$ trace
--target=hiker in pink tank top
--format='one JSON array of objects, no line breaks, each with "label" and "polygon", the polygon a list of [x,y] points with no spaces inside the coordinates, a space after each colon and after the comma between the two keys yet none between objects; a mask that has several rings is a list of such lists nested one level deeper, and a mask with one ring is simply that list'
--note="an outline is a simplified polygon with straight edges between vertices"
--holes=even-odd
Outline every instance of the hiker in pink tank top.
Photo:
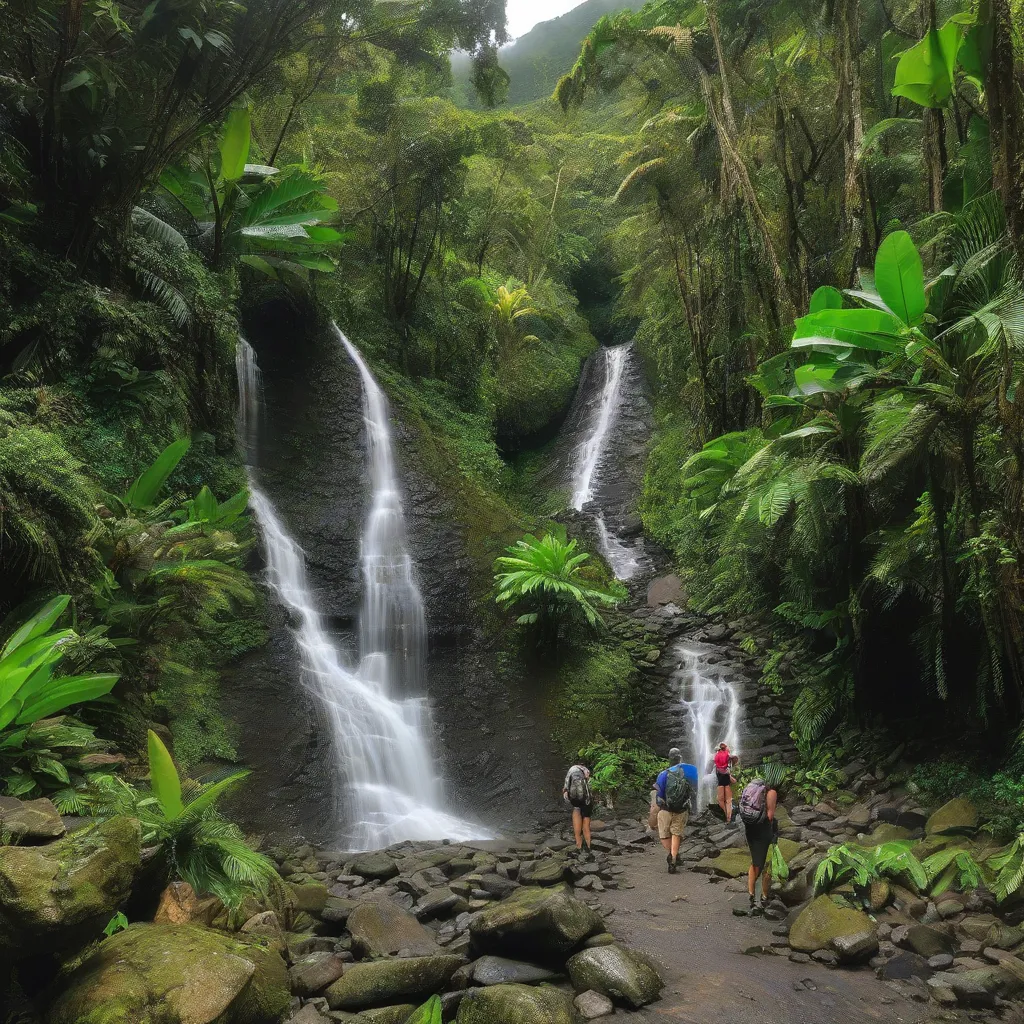
[{"label": "hiker in pink tank top", "polygon": [[733,800],[732,785],[735,780],[732,775],[731,770],[732,757],[727,744],[723,742],[719,746],[714,756],[714,763],[717,785],[717,803],[723,812],[727,823],[731,823],[732,817],[732,804]]}]

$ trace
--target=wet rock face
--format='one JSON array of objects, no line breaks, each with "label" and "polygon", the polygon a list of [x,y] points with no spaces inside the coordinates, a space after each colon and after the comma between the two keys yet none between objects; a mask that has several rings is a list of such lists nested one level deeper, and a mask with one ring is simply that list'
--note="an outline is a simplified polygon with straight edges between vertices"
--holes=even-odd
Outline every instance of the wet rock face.
[{"label": "wet rock face", "polygon": [[[478,570],[468,554],[460,510],[421,466],[415,430],[401,421],[392,402],[393,441],[410,549],[426,610],[429,645],[426,686],[433,714],[435,759],[453,809],[501,828],[534,819],[539,806],[525,806],[521,794],[538,792],[537,779],[551,775],[550,727],[538,718],[539,701],[512,691],[499,678],[476,616],[471,580]],[[319,607],[340,647],[355,661],[362,585],[358,546],[370,503],[362,388],[358,370],[330,331],[312,335],[302,324],[276,320],[265,335],[258,324],[248,326],[264,378],[265,413],[258,450],[258,479],[288,530],[305,552],[308,579]],[[300,685],[298,654],[286,613],[268,595],[267,618],[272,640],[225,673],[222,708],[239,727],[239,753],[254,775],[229,803],[229,809],[246,826],[279,839],[302,837],[329,844],[342,830],[334,787],[337,770],[329,724],[321,704]]]}]

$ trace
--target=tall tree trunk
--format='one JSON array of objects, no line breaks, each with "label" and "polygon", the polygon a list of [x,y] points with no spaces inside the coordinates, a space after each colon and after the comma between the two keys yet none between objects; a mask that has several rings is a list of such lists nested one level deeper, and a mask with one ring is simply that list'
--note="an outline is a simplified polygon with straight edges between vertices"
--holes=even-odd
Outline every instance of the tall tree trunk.
[{"label": "tall tree trunk", "polygon": [[1021,167],[1022,117],[1021,76],[1016,65],[1013,44],[1013,24],[1010,0],[992,0],[993,44],[986,85],[986,95],[988,104],[994,184],[1002,198],[1009,232],[1019,253],[1024,247],[1024,196],[1021,191],[1024,180]]},{"label": "tall tree trunk", "polygon": [[844,183],[842,204],[845,230],[855,247],[849,273],[851,284],[868,250],[866,213],[868,198],[864,169],[861,162],[861,150],[863,142],[863,118],[860,67],[860,23],[859,0],[839,0],[835,12],[838,67],[838,96],[843,132]]}]

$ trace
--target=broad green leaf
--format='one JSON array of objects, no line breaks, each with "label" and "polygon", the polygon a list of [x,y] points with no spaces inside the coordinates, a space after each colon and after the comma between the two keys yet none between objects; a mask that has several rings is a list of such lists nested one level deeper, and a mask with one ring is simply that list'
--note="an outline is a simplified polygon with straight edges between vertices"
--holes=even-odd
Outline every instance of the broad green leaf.
[{"label": "broad green leaf", "polygon": [[192,517],[198,522],[209,522],[217,518],[218,504],[213,494],[208,487],[204,485],[193,502]]},{"label": "broad green leaf", "polygon": [[255,270],[273,279],[278,279],[278,274],[275,268],[264,258],[250,254],[240,256],[240,261]]},{"label": "broad green leaf", "polygon": [[181,784],[177,770],[169,753],[159,737],[150,729],[148,735],[148,749],[151,787],[165,818],[169,821],[177,819],[184,810],[181,798]]},{"label": "broad green leaf", "polygon": [[0,659],[8,657],[12,652],[24,643],[47,631],[60,618],[70,601],[70,595],[61,595],[50,600],[13,633],[0,651]]},{"label": "broad green leaf", "polygon": [[810,424],[803,427],[782,435],[779,440],[799,439],[822,434],[835,435],[837,430],[833,427],[822,424]]},{"label": "broad green leaf", "polygon": [[251,141],[251,117],[248,108],[236,108],[229,113],[220,144],[221,166],[221,178],[230,182],[239,180],[245,173],[245,168],[249,153]]},{"label": "broad green leaf", "polygon": [[841,390],[840,386],[834,384],[833,379],[837,371],[837,367],[826,367],[808,363],[796,368],[794,375],[795,383],[801,394],[810,395]]},{"label": "broad green leaf", "polygon": [[234,521],[240,515],[245,512],[249,499],[249,493],[248,489],[243,489],[217,506],[217,520],[226,524]]},{"label": "broad green leaf", "polygon": [[182,816],[191,819],[201,817],[208,809],[212,807],[220,796],[233,786],[248,777],[250,773],[247,769],[234,773],[218,782],[207,785],[198,796],[184,807]]},{"label": "broad green leaf", "polygon": [[963,37],[962,27],[951,19],[941,29],[929,31],[921,41],[901,55],[895,73],[895,83],[891,93],[896,96],[902,96],[923,107],[940,108],[948,104],[952,95],[954,82],[954,67]]},{"label": "broad green leaf", "polygon": [[144,509],[152,507],[158,494],[191,445],[191,440],[184,438],[170,444],[158,457],[154,463],[131,485],[125,497],[127,504],[134,509]]},{"label": "broad green leaf", "polygon": [[62,677],[52,681],[44,691],[26,702],[14,722],[19,725],[26,725],[47,717],[72,705],[95,699],[108,694],[120,677],[115,674],[98,674],[66,677]]},{"label": "broad green leaf", "polygon": [[843,296],[839,290],[831,286],[820,286],[813,294],[810,301],[809,311],[813,314],[825,309],[841,309],[843,305]]},{"label": "broad green leaf", "polygon": [[906,231],[896,231],[886,237],[879,248],[875,263],[875,283],[880,296],[886,304],[905,324],[913,326],[921,322],[927,307],[922,261],[915,245]]},{"label": "broad green leaf", "polygon": [[315,242],[322,244],[338,243],[344,240],[343,234],[335,229],[330,227],[314,225],[305,226],[305,231],[309,238]]},{"label": "broad green leaf", "polygon": [[23,704],[19,698],[14,697],[0,704],[0,730],[4,729],[14,721],[20,712]]},{"label": "broad green leaf", "polygon": [[991,57],[993,38],[993,21],[989,19],[984,22],[974,25],[968,32],[958,52],[957,59],[962,69],[979,87],[979,91],[983,91],[983,87]]}]

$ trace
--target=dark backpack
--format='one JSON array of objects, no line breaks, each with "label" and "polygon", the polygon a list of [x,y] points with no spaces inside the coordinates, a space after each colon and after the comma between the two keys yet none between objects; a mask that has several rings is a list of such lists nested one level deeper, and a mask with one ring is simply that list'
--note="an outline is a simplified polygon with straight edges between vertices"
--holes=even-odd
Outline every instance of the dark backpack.
[{"label": "dark backpack", "polygon": [[693,792],[691,784],[683,773],[681,765],[668,770],[665,787],[665,801],[666,809],[673,812],[685,811],[690,809]]},{"label": "dark backpack", "polygon": [[571,772],[569,780],[568,792],[570,803],[581,805],[589,804],[591,801],[591,792],[589,783],[582,769]]},{"label": "dark backpack", "polygon": [[744,789],[739,800],[739,814],[744,823],[748,825],[757,825],[767,820],[767,811],[766,800],[768,788],[763,779],[753,779]]}]

